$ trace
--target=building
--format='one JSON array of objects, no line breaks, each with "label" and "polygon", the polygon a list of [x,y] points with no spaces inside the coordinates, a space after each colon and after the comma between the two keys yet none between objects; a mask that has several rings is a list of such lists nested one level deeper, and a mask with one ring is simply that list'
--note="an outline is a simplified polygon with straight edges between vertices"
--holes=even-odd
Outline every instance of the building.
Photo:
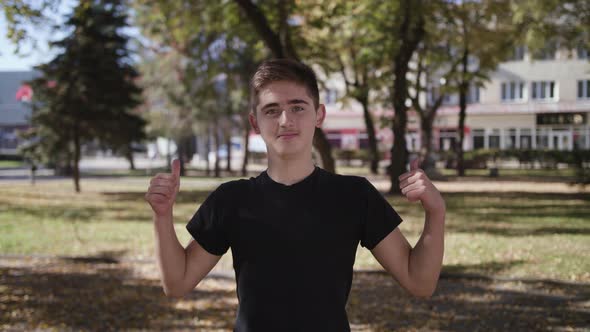
[{"label": "building", "polygon": [[[465,131],[464,149],[550,149],[559,150],[590,149],[590,63],[587,50],[558,50],[531,55],[521,46],[516,50],[514,58],[501,64],[482,88],[473,87],[469,93]],[[344,86],[335,79],[326,84],[328,88],[322,95],[329,111],[324,128],[332,144],[338,147],[364,147],[367,143],[361,106],[353,101],[342,102],[335,97],[344,93]],[[458,95],[449,95],[439,110],[434,123],[433,144],[437,150],[450,150],[458,140]],[[421,146],[419,130],[420,124],[416,114],[410,110],[406,138],[409,150],[416,151]],[[391,145],[393,136],[389,127],[377,127],[377,135],[383,149]],[[378,116],[387,111],[375,110],[375,123],[379,124]]]},{"label": "building", "polygon": [[0,73],[0,155],[16,155],[18,142],[17,132],[28,127],[31,110],[27,103],[31,96],[32,90],[24,82],[33,79],[34,75],[34,71],[6,71]]}]

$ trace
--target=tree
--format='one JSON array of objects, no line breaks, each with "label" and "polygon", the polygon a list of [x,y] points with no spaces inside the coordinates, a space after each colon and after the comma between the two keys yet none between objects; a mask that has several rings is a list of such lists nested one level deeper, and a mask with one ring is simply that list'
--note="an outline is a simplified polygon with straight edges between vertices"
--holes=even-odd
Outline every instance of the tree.
[{"label": "tree", "polygon": [[139,96],[141,90],[134,84],[138,74],[130,63],[129,53],[127,49],[128,38],[119,32],[126,26],[125,7],[121,1],[113,0],[103,1],[81,1],[66,22],[66,26],[72,29],[71,34],[62,40],[52,43],[52,47],[58,47],[64,51],[48,63],[37,67],[42,76],[30,82],[34,91],[32,124],[38,139],[28,150],[41,151],[46,159],[64,165],[66,169],[71,169],[76,192],[80,192],[80,175],[78,166],[81,156],[81,148],[84,143],[97,141],[116,150],[128,148],[132,141],[144,139],[143,127],[145,122],[131,111],[140,103]]},{"label": "tree", "polygon": [[389,193],[400,193],[399,182],[399,176],[407,171],[406,166],[408,162],[408,152],[405,138],[407,123],[407,106],[406,101],[408,94],[408,83],[407,76],[409,69],[409,64],[416,49],[424,37],[425,31],[425,6],[422,1],[400,0],[398,9],[385,10],[382,15],[388,15],[392,11],[396,13],[391,19],[393,24],[383,25],[385,30],[393,29],[395,42],[394,49],[391,53],[393,70],[393,83],[390,87],[390,96],[395,114],[392,124],[392,130],[394,134],[394,141],[391,150],[391,160],[389,171],[391,185]]},{"label": "tree", "polygon": [[320,65],[327,76],[337,72],[344,81],[346,90],[346,96],[355,100],[361,105],[367,134],[370,164],[370,169],[373,174],[377,174],[380,157],[378,149],[373,116],[370,111],[370,104],[377,102],[371,95],[383,88],[383,78],[381,74],[385,66],[386,52],[384,48],[387,44],[382,42],[384,37],[379,28],[378,22],[374,17],[380,5],[373,1],[352,2],[339,0],[329,1],[318,1],[312,0],[302,9],[306,24],[304,26],[305,38],[309,45],[309,50],[305,53],[306,57],[315,64]]},{"label": "tree", "polygon": [[449,77],[455,85],[459,94],[459,121],[458,128],[459,140],[455,147],[457,158],[457,176],[464,176],[465,172],[463,153],[463,148],[467,102],[467,95],[471,86],[481,86],[488,79],[491,72],[495,70],[500,62],[505,59],[515,47],[521,27],[513,24],[510,16],[506,15],[510,8],[510,1],[490,1],[464,1],[460,3],[455,3],[451,10],[455,15],[451,23],[454,27],[456,39],[453,47],[461,60],[460,68],[456,75]]},{"label": "tree", "polygon": [[[205,131],[208,138],[211,133],[218,151],[221,141],[218,136],[222,135],[228,146],[232,131],[237,123],[244,131],[247,144],[249,124],[247,120],[249,76],[254,72],[256,60],[262,58],[256,39],[252,37],[249,26],[239,20],[237,6],[228,6],[215,1],[206,1],[186,3],[182,1],[137,1],[135,8],[137,12],[137,21],[147,39],[145,44],[151,65],[146,67],[145,75],[155,92],[160,94],[159,98],[166,101],[173,117],[179,117],[178,125],[193,122],[203,124],[187,127]],[[220,176],[219,162],[215,162],[215,176]],[[247,147],[242,171],[244,175],[247,164]],[[228,171],[230,166],[231,148],[228,155]],[[149,70],[150,66],[161,69]]]},{"label": "tree", "polygon": [[420,119],[421,145],[421,168],[425,170],[430,177],[437,176],[432,154],[433,148],[433,123],[438,110],[446,96],[456,89],[446,83],[447,78],[455,76],[460,60],[456,59],[451,49],[451,40],[453,32],[450,28],[448,13],[445,9],[446,3],[441,1],[430,14],[431,19],[426,22],[424,39],[420,44],[415,55],[415,68],[413,69],[414,79],[411,83],[411,89],[413,93],[407,94],[412,103],[412,108],[418,115]]},{"label": "tree", "polygon": [[[299,37],[291,31],[293,30],[288,21],[296,10],[294,1],[290,0],[279,0],[278,3],[267,4],[267,8],[263,8],[262,4],[255,3],[250,0],[234,0],[242,10],[246,17],[250,22],[258,35],[275,58],[290,58],[301,62],[301,60],[297,51],[294,46],[293,39]],[[316,128],[313,141],[314,146],[321,158],[323,168],[331,172],[335,172],[335,165],[331,150],[331,147],[322,129]],[[303,40],[298,39],[298,45],[304,44]],[[273,30],[273,22],[276,27]]]},{"label": "tree", "polygon": [[525,0],[512,2],[510,9],[513,14],[512,17],[513,24],[521,28],[521,30],[524,44],[528,46],[529,50],[534,51],[544,48],[548,38],[552,38],[561,47],[571,49],[575,49],[580,46],[590,51],[590,32],[588,28],[590,25],[590,3],[586,0],[547,0],[543,1]]}]

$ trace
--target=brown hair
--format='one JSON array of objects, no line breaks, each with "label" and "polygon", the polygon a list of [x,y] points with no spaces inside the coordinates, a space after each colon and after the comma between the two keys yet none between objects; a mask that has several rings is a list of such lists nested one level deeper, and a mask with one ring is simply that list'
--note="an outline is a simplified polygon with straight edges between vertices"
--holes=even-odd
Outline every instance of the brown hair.
[{"label": "brown hair", "polygon": [[319,93],[316,75],[310,67],[297,61],[290,59],[271,59],[263,62],[259,65],[250,82],[250,100],[251,110],[255,115],[258,102],[258,94],[264,87],[271,83],[279,81],[285,81],[292,82],[303,85],[306,89],[314,104],[316,110],[319,105]]}]

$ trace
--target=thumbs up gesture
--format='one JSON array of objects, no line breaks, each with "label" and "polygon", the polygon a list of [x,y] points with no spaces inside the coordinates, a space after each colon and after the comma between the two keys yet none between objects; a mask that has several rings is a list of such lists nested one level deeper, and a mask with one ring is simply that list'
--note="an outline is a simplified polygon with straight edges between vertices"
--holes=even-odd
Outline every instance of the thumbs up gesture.
[{"label": "thumbs up gesture", "polygon": [[180,180],[180,160],[174,159],[172,163],[172,174],[168,173],[158,173],[151,179],[149,188],[145,196],[145,200],[149,203],[152,209],[157,216],[172,216],[172,208],[177,194],[179,190]]},{"label": "thumbs up gesture", "polygon": [[441,212],[445,210],[445,203],[440,193],[427,176],[423,170],[419,168],[421,158],[417,157],[410,164],[410,171],[399,176],[399,185],[402,193],[411,203],[420,200],[425,210],[429,212]]}]

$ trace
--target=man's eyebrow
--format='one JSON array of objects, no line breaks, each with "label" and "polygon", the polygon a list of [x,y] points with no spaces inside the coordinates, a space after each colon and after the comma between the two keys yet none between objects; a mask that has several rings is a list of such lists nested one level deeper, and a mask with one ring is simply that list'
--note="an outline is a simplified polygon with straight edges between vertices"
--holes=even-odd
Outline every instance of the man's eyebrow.
[{"label": "man's eyebrow", "polygon": [[[291,105],[294,104],[304,104],[308,105],[310,104],[306,101],[301,99],[292,99],[287,101],[287,104]],[[270,103],[265,105],[260,109],[263,110],[268,108],[277,107],[280,105],[278,103]]]},{"label": "man's eyebrow", "polygon": [[306,101],[301,99],[292,99],[288,101],[287,104],[305,104],[309,105],[310,104]]},{"label": "man's eyebrow", "polygon": [[265,105],[260,109],[262,110],[273,107],[277,107],[280,105],[277,103],[270,103]]}]

